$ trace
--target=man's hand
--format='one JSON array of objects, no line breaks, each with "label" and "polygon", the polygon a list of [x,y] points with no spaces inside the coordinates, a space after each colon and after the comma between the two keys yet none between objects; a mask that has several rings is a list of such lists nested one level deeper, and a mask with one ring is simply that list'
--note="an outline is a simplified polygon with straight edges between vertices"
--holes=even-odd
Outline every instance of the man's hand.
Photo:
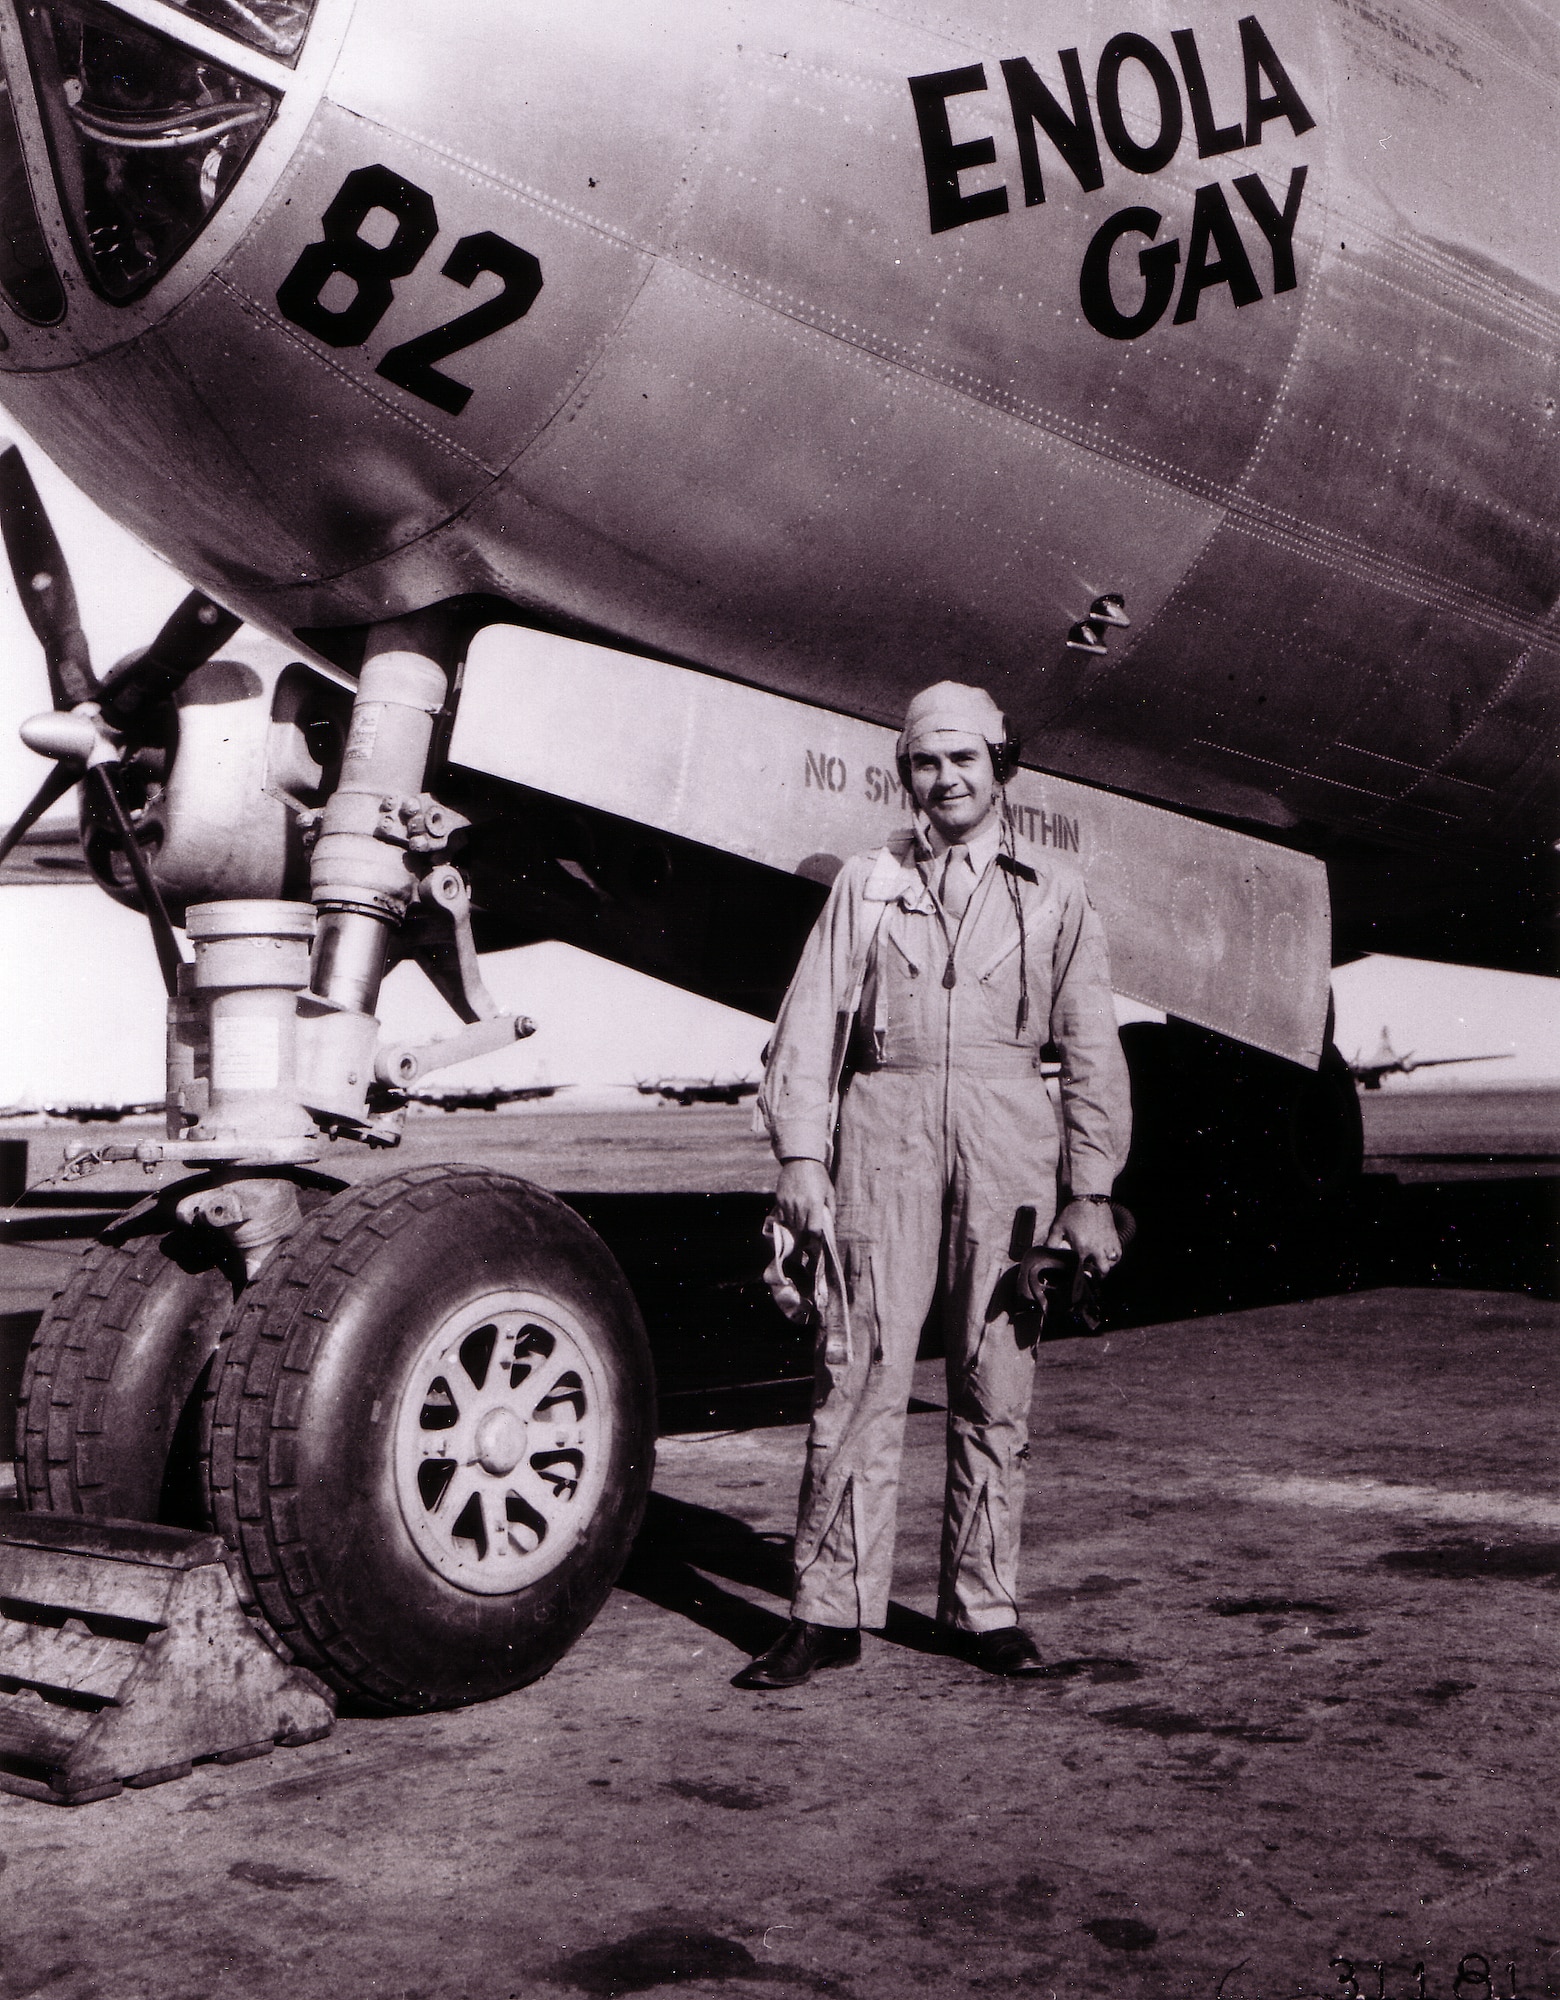
[{"label": "man's hand", "polygon": [[780,1221],[801,1244],[821,1237],[834,1207],[834,1189],[828,1173],[820,1161],[795,1157],[782,1162],[774,1200]]},{"label": "man's hand", "polygon": [[1109,1273],[1121,1257],[1122,1247],[1110,1207],[1105,1203],[1074,1200],[1067,1205],[1057,1217],[1047,1238],[1047,1247],[1056,1248],[1070,1247],[1082,1262],[1101,1275]]}]

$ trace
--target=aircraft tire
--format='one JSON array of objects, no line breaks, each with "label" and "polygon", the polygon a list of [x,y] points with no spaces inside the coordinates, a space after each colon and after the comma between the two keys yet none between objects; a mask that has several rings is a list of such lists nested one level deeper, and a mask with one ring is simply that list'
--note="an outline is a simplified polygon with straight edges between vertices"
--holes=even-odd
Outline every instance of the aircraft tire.
[{"label": "aircraft tire", "polygon": [[1316,1073],[1301,1072],[1289,1103],[1289,1157],[1297,1186],[1303,1197],[1329,1204],[1353,1193],[1363,1168],[1364,1144],[1363,1119],[1355,1079],[1338,1049],[1329,1040]]},{"label": "aircraft tire", "polygon": [[1116,1189],[1140,1223],[1140,1238],[1122,1272],[1137,1309],[1214,1310],[1267,1298],[1330,1291],[1350,1282],[1358,1259],[1363,1134],[1357,1092],[1348,1067],[1330,1043],[1315,1073],[1183,1024],[1130,1023],[1121,1032],[1132,1081],[1134,1129],[1131,1157]]},{"label": "aircraft tire", "polygon": [[439,1709],[499,1694],[538,1678],[569,1648],[607,1599],[640,1525],[653,1468],[656,1400],[647,1338],[632,1292],[606,1246],[564,1202],[520,1179],[465,1165],[413,1169],[334,1196],[280,1247],[235,1308],[203,1401],[202,1446],[212,1522],[239,1553],[254,1607],[291,1651],[358,1708],[385,1714]]},{"label": "aircraft tire", "polygon": [[200,1385],[235,1301],[235,1282],[222,1263],[225,1247],[203,1231],[181,1227],[126,1243],[96,1243],[43,1316],[27,1357],[16,1418],[16,1463],[19,1495],[26,1509],[157,1522],[193,1528],[206,1526],[197,1447]]},{"label": "aircraft tire", "polygon": [[1121,1034],[1132,1078],[1134,1114],[1134,1169],[1180,1192],[1224,1190],[1232,1198],[1306,1214],[1312,1206],[1332,1204],[1355,1189],[1363,1162],[1363,1128],[1354,1078],[1331,1041],[1315,1073],[1179,1022],[1161,1026],[1133,1023]]}]

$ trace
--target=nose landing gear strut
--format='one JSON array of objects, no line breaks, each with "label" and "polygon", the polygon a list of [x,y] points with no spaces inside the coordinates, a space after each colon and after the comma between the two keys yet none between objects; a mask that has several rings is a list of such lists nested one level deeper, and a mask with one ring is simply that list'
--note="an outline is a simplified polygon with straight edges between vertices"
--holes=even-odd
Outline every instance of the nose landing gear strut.
[{"label": "nose landing gear strut", "polygon": [[[241,1598],[279,1643],[335,1690],[386,1712],[443,1706],[506,1691],[543,1673],[595,1615],[625,1559],[645,1503],[653,1461],[654,1380],[635,1299],[605,1245],[563,1203],[520,1179],[456,1165],[420,1168],[348,1188],[315,1170],[324,1135],[394,1145],[400,1124],[380,1108],[398,1083],[531,1032],[531,1022],[499,1011],[477,972],[465,880],[446,855],[463,822],[424,791],[436,717],[446,704],[459,640],[430,615],[377,631],[357,689],[339,785],[302,823],[312,844],[310,904],[238,900],[194,905],[187,916],[195,954],[170,1005],[169,1135],[122,1154],[200,1168],[200,1178],[142,1206],[97,1250],[44,1323],[28,1368],[18,1432],[19,1485],[27,1507],[214,1527],[235,1555]],[[440,1044],[382,1049],[374,1012],[394,933],[414,900],[449,927],[438,978],[466,1025]]]}]

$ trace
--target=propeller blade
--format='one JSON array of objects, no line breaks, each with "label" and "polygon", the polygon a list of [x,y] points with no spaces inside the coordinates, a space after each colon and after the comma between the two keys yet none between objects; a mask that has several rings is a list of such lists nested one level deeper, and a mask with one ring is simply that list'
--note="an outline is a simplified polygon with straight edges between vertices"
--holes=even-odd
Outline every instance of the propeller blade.
[{"label": "propeller blade", "polygon": [[172,923],[139,841],[113,781],[112,767],[106,764],[93,767],[87,772],[87,783],[96,788],[119,838],[144,903],[166,990],[171,997],[177,993],[177,969],[183,962]]},{"label": "propeller blade", "polygon": [[75,784],[81,775],[81,771],[57,764],[45,777],[38,790],[0,841],[0,864],[6,859],[21,839],[49,808]]},{"label": "propeller blade", "polygon": [[55,708],[64,710],[96,697],[97,685],[66,559],[19,448],[13,442],[0,451],[0,529],[20,599],[29,622],[44,650]]},{"label": "propeller blade", "polygon": [[190,593],[168,619],[152,643],[108,676],[97,695],[103,715],[113,726],[134,732],[136,720],[164,704],[193,672],[211,658],[243,622],[197,590]]}]

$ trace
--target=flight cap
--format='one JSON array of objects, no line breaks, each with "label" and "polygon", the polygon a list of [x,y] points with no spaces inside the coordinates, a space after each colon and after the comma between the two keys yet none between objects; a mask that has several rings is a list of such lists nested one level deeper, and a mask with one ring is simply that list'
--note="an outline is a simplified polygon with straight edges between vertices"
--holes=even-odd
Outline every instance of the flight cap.
[{"label": "flight cap", "polygon": [[1004,717],[986,690],[945,680],[921,690],[910,701],[896,747],[896,754],[900,759],[925,746],[929,738],[944,733],[973,736],[991,745],[1001,745],[1008,734]]}]

